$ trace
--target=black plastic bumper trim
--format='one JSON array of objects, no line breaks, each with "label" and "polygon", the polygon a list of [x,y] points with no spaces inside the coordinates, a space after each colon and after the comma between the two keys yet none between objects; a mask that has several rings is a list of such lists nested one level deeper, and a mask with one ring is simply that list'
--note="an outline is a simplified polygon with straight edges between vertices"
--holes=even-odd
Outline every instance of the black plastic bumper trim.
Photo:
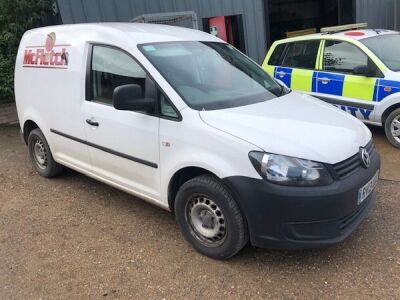
[{"label": "black plastic bumper trim", "polygon": [[380,168],[380,156],[375,150],[371,157],[371,165],[368,169],[360,168],[348,177],[334,181],[331,185],[314,187],[287,187],[274,184],[265,180],[241,176],[231,176],[223,179],[237,201],[247,221],[251,243],[258,247],[276,249],[297,249],[323,247],[339,243],[352,233],[365,217],[373,205],[375,198],[374,192],[365,200],[363,205],[357,205],[358,191],[373,177]]}]

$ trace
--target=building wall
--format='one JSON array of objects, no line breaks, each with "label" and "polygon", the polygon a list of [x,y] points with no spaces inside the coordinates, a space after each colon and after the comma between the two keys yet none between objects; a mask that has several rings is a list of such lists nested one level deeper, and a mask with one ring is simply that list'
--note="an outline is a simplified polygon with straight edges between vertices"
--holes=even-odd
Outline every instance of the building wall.
[{"label": "building wall", "polygon": [[400,31],[400,0],[395,0],[394,6],[395,14],[395,18],[394,22],[395,28],[397,31]]},{"label": "building wall", "polygon": [[135,17],[143,14],[172,12],[183,11],[195,11],[197,15],[199,24],[199,30],[203,28],[202,19],[221,15],[243,15],[244,36],[246,48],[246,53],[258,63],[262,62],[266,53],[267,41],[266,41],[268,26],[265,21],[265,8],[267,0],[161,0],[58,0],[58,3],[62,18],[63,24],[89,22],[96,22],[129,21]]},{"label": "building wall", "polygon": [[[400,0],[362,0],[356,0],[356,18],[357,22],[367,22],[371,28],[380,29],[393,29],[400,30],[399,18],[400,16],[399,10],[400,8]],[[397,1],[397,9],[396,6],[396,1]],[[396,16],[397,18],[397,25],[396,22]]]}]

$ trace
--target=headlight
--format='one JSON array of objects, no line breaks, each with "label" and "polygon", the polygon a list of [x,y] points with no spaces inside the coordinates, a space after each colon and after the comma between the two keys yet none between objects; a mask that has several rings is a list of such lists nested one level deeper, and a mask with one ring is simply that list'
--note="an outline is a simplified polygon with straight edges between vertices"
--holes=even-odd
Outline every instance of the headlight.
[{"label": "headlight", "polygon": [[333,180],[332,177],[324,165],[320,163],[302,159],[291,157],[254,151],[249,153],[249,157],[253,165],[261,176],[266,180],[279,184],[295,186],[319,186],[332,184]]}]

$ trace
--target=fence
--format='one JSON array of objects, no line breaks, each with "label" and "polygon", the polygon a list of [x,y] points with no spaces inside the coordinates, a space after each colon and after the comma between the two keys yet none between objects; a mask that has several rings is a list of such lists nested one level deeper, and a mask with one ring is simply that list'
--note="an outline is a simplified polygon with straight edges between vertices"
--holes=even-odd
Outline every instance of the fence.
[{"label": "fence", "polygon": [[141,23],[145,23],[160,24],[176,26],[184,27],[194,29],[198,29],[197,14],[193,11],[186,11],[184,12],[158,13],[156,14],[145,14],[134,18],[130,22]]}]

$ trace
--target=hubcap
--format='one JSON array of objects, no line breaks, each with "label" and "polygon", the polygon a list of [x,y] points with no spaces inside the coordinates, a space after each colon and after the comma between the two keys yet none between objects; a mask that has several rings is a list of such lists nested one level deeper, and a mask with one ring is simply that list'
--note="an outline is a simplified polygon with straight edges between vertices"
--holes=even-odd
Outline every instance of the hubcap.
[{"label": "hubcap", "polygon": [[44,169],[47,167],[47,155],[46,150],[42,141],[37,139],[34,143],[33,146],[34,157],[37,165],[41,168]]},{"label": "hubcap", "polygon": [[400,115],[399,115],[395,117],[391,124],[391,133],[393,137],[396,141],[400,143]]},{"label": "hubcap", "polygon": [[226,227],[224,215],[218,206],[211,200],[204,196],[194,196],[188,203],[186,211],[186,216],[188,220],[195,237],[204,244],[208,246],[216,246],[222,243],[226,236]]}]

